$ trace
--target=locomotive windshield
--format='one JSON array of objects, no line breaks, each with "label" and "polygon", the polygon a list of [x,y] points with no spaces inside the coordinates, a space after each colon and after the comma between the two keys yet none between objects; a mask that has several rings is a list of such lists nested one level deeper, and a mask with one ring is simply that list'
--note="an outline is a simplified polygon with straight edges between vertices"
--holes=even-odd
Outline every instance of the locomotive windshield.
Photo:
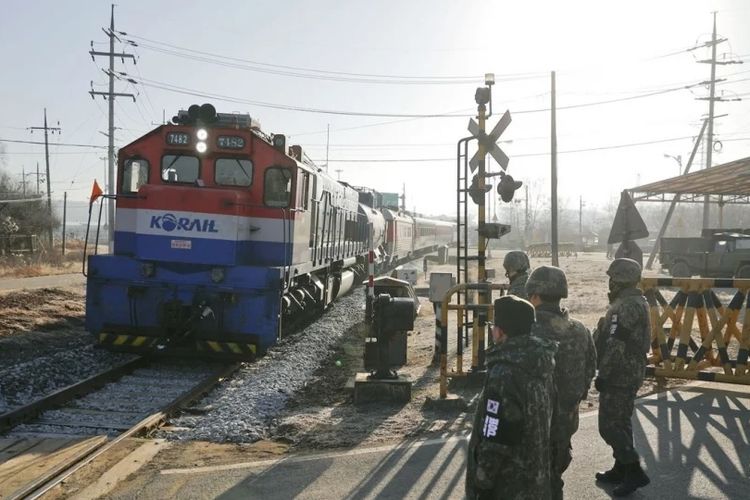
[{"label": "locomotive windshield", "polygon": [[220,158],[215,160],[215,182],[217,185],[230,186],[240,186],[245,187],[251,185],[252,179],[253,165],[251,161],[246,159],[228,158]]},{"label": "locomotive windshield", "polygon": [[198,179],[199,173],[199,160],[196,156],[178,155],[166,155],[162,158],[161,169],[161,177],[163,181],[171,183],[193,183]]},{"label": "locomotive windshield", "polygon": [[273,167],[266,170],[265,174],[264,201],[267,206],[274,207],[286,207],[290,204],[291,186],[291,171],[286,168]]}]

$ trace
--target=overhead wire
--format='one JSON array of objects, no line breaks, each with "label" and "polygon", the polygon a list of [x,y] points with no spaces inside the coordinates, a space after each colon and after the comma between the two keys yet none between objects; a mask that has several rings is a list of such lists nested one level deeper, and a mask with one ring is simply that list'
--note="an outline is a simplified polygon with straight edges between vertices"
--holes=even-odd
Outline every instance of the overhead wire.
[{"label": "overhead wire", "polygon": [[[692,139],[695,138],[692,136],[678,137],[663,139],[611,145],[558,151],[558,154],[567,154],[616,149],[633,147]],[[456,157],[438,157],[434,158],[412,158],[366,159],[329,159],[329,162],[346,163],[346,162],[357,163],[376,163],[421,162],[456,161]],[[528,153],[512,154],[513,158],[525,157],[548,156],[550,152],[543,152],[541,153]],[[317,162],[322,160],[313,160]]]},{"label": "overhead wire", "polygon": [[[422,114],[414,113],[395,113],[367,112],[347,110],[333,110],[259,101],[192,89],[164,82],[147,79],[137,79],[126,73],[122,72],[115,75],[120,79],[133,82],[171,92],[234,103],[282,110],[312,113],[351,116],[406,118],[444,118],[469,117],[474,115],[467,112],[474,108],[467,108],[463,114],[427,113]],[[560,110],[572,109],[627,101],[637,99],[650,97],[692,88],[702,83],[696,83],[691,85],[675,87],[631,96],[556,107]],[[512,114],[527,114],[550,111],[549,107],[535,109],[515,110]]]},{"label": "overhead wire", "polygon": [[[442,84],[475,83],[484,79],[484,75],[409,75],[347,72],[269,63],[193,49],[151,39],[123,32],[118,32],[129,41],[131,45],[171,55],[219,65],[286,76],[360,83],[393,84]],[[546,78],[547,72],[533,72],[527,73],[495,74],[496,81],[504,81],[523,80],[531,78]]]},{"label": "overhead wire", "polygon": [[[88,148],[107,149],[107,146],[102,146],[90,144],[64,143],[53,143],[58,146],[69,147],[83,147]],[[8,139],[0,138],[0,142],[17,143],[25,144],[44,145],[45,143],[40,141],[18,140],[12,139]]]},{"label": "overhead wire", "polygon": [[[168,55],[190,59],[205,63],[213,64],[246,70],[295,77],[359,83],[412,85],[410,84],[467,84],[482,81],[484,75],[415,75],[349,72],[280,64],[270,63],[199,50],[120,31],[120,33],[132,47],[140,47]],[[548,78],[549,71],[533,71],[522,73],[495,73],[495,82],[506,82]],[[652,61],[687,53],[695,48],[683,48],[641,59],[635,62]],[[560,73],[566,74],[584,71],[593,67],[600,68],[601,63],[578,68],[564,69]]]}]

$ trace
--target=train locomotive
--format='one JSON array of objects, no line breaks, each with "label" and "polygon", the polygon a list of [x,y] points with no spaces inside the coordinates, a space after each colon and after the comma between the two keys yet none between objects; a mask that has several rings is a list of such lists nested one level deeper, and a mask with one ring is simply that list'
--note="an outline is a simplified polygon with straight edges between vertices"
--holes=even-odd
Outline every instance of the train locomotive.
[{"label": "train locomotive", "polygon": [[298,145],[287,148],[285,136],[265,134],[249,115],[217,113],[211,104],[181,110],[169,124],[160,126],[119,150],[117,166],[116,218],[113,253],[87,256],[86,328],[103,348],[133,352],[191,354],[250,359],[266,351],[284,333],[321,312],[366,277],[371,238],[379,271],[454,241],[455,225],[449,222],[413,217],[397,210],[378,207],[376,192],[336,181],[307,159]]}]

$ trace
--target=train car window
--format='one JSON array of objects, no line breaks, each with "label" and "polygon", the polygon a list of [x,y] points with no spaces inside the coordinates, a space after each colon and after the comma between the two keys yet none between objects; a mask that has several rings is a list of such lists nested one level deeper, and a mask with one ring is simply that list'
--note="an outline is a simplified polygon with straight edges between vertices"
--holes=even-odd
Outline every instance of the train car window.
[{"label": "train car window", "polygon": [[309,207],[308,198],[309,200],[309,174],[300,169],[297,175],[297,193],[296,208],[307,210]]},{"label": "train car window", "polygon": [[230,186],[240,186],[245,187],[250,186],[252,182],[253,166],[252,162],[248,159],[228,158],[218,158],[215,162],[215,176],[214,180],[217,185]]},{"label": "train car window", "polygon": [[124,162],[121,189],[121,193],[133,193],[137,192],[141,185],[148,183],[149,167],[149,161],[142,159],[129,159]]},{"label": "train car window", "polygon": [[270,207],[288,207],[290,202],[291,194],[291,180],[292,174],[290,170],[286,168],[273,167],[266,170],[265,174],[264,191],[264,203]]},{"label": "train car window", "polygon": [[167,155],[163,156],[161,166],[161,177],[163,181],[171,183],[193,183],[199,178],[199,160],[196,156],[181,155]]}]

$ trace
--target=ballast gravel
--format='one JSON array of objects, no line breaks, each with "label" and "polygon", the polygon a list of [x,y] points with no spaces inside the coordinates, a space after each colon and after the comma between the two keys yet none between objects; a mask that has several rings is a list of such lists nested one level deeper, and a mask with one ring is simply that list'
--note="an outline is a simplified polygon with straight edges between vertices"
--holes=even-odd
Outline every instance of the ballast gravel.
[{"label": "ballast gravel", "polygon": [[269,426],[295,392],[303,389],[313,373],[328,359],[332,350],[345,332],[363,320],[364,291],[360,289],[336,301],[334,307],[302,331],[282,341],[256,362],[244,364],[229,381],[221,385],[188,412],[170,421],[175,430],[160,433],[168,439],[244,443],[257,441],[266,437]]},{"label": "ballast gravel", "polygon": [[47,352],[37,358],[21,363],[0,367],[0,414],[28,404],[46,395],[133,358],[130,354],[113,353],[97,349],[90,345],[81,345],[71,349],[62,349],[51,353]]}]

